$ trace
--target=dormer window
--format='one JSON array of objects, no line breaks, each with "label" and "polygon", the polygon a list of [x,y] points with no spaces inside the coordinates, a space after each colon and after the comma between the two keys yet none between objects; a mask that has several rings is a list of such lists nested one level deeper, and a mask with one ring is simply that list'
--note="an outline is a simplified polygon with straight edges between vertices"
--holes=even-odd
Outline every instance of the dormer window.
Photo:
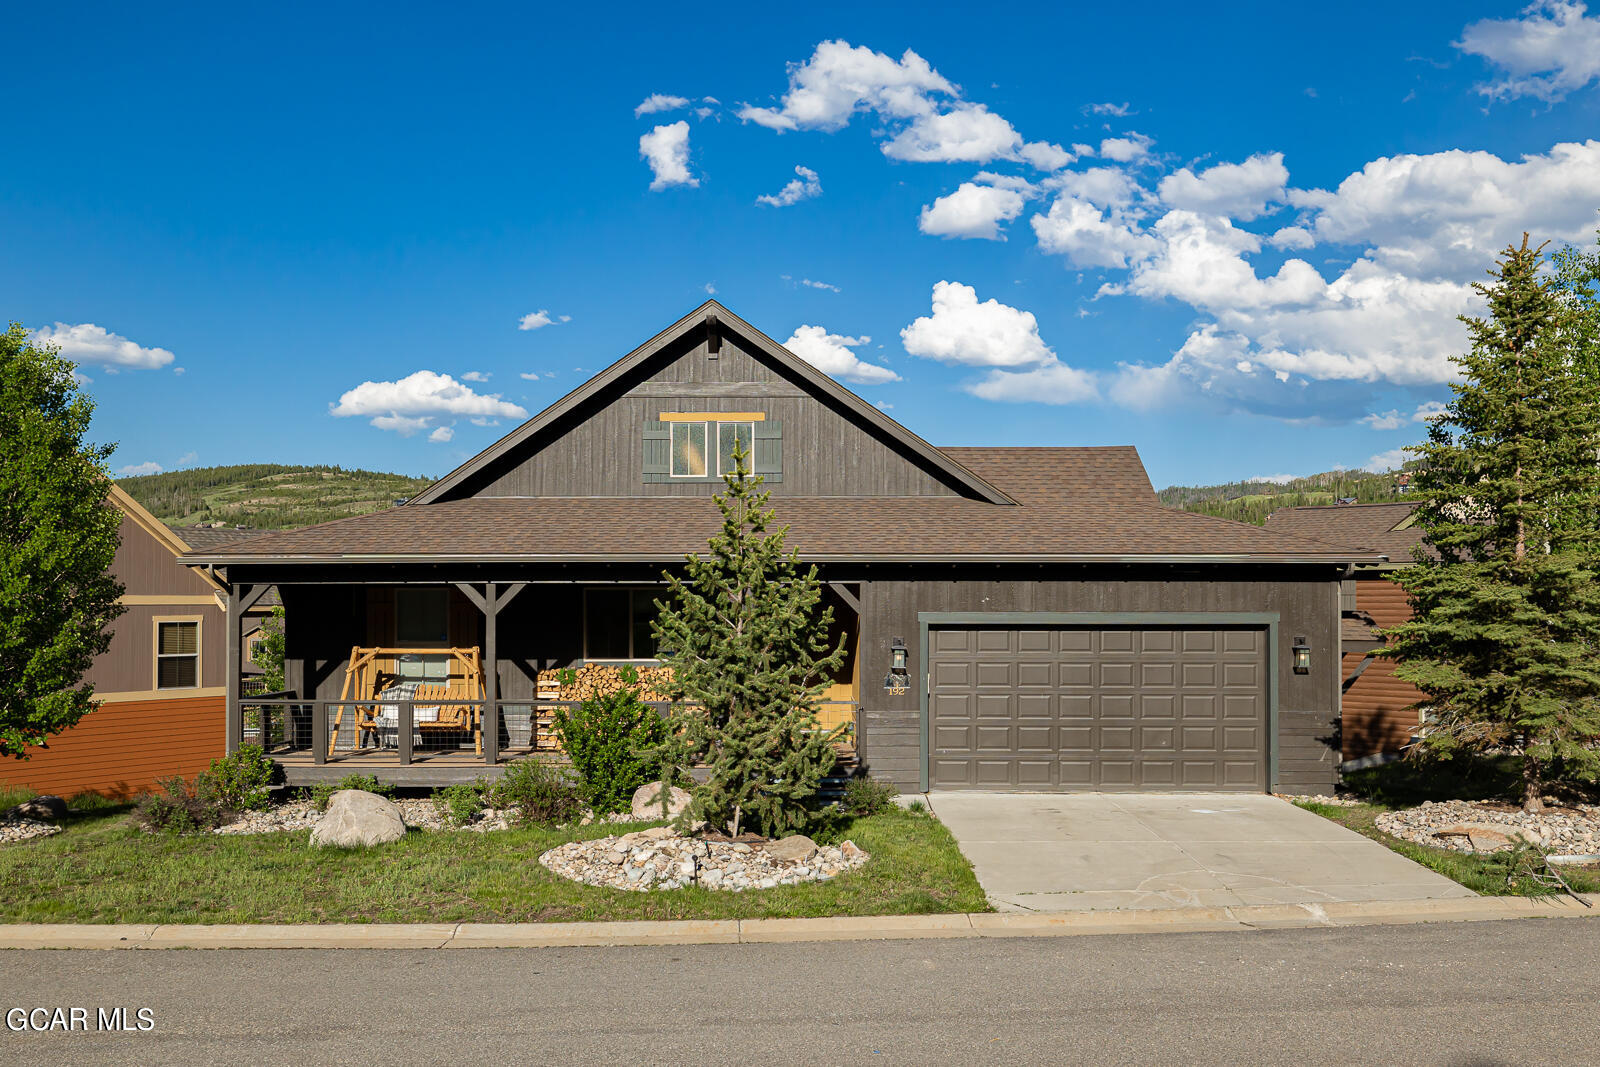
[{"label": "dormer window", "polygon": [[734,450],[744,451],[751,474],[760,474],[768,482],[782,481],[781,424],[762,413],[742,412],[665,412],[644,426],[644,482],[697,482],[720,483],[724,475],[735,472]]}]

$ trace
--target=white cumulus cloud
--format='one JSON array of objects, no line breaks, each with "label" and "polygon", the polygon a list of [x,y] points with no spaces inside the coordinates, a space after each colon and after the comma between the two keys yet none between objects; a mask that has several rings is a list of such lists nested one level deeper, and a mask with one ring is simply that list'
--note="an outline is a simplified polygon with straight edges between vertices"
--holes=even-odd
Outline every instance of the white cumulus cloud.
[{"label": "white cumulus cloud", "polygon": [[1362,470],[1374,473],[1383,473],[1400,469],[1405,462],[1416,457],[1404,448],[1395,448],[1373,456],[1363,465]]},{"label": "white cumulus cloud", "polygon": [[790,181],[776,194],[759,195],[756,199],[756,203],[776,207],[790,206],[803,200],[819,197],[823,192],[818,173],[804,166],[795,166],[797,178]]},{"label": "white cumulus cloud", "polygon": [[152,475],[162,473],[164,469],[159,463],[148,461],[143,463],[126,465],[118,469],[117,473],[118,477],[135,477]]},{"label": "white cumulus cloud", "polygon": [[1542,0],[1525,8],[1517,19],[1484,19],[1466,26],[1455,47],[1469,54],[1478,55],[1505,73],[1503,79],[1479,87],[1481,93],[1494,99],[1528,96],[1554,102],[1600,79],[1600,16],[1588,17],[1585,3]]},{"label": "white cumulus cloud", "polygon": [[1136,217],[1120,206],[1104,210],[1089,200],[1065,194],[1056,199],[1046,214],[1035,214],[1030,220],[1040,247],[1046,252],[1062,254],[1078,267],[1122,268],[1153,253],[1157,246],[1157,240],[1142,230]]},{"label": "white cumulus cloud", "polygon": [[634,109],[635,118],[648,114],[681,109],[689,106],[690,102],[686,97],[656,93],[649,96]]},{"label": "white cumulus cloud", "polygon": [[1077,404],[1095,400],[1099,394],[1096,376],[1091,373],[1053,360],[1039,367],[1024,371],[991,370],[985,378],[965,387],[968,392],[983,399],[1007,402],[1040,403],[1055,405]]},{"label": "white cumulus cloud", "polygon": [[953,192],[922,208],[918,226],[922,233],[945,237],[1005,240],[999,224],[1016,219],[1024,208],[1026,197],[1014,189],[964,182]]},{"label": "white cumulus cloud", "polygon": [[468,382],[483,383],[488,381],[492,375],[489,373],[474,370],[464,373],[461,377],[462,381]]},{"label": "white cumulus cloud", "polygon": [[973,286],[945,280],[935,284],[932,291],[932,315],[918,318],[900,332],[902,341],[909,354],[949,363],[993,367],[1019,367],[1051,363],[1056,356],[1041,338],[1034,313],[1006,305],[993,298],[980,303]]},{"label": "white cumulus cloud", "polygon": [[1130,132],[1127,136],[1103,139],[1098,150],[1101,156],[1119,163],[1130,163],[1142,160],[1149,157],[1153,139],[1137,132]]},{"label": "white cumulus cloud", "polygon": [[829,333],[823,326],[801,325],[783,345],[796,355],[829,376],[843,380],[861,384],[880,384],[901,380],[900,375],[889,368],[864,362],[851,349],[869,343],[869,336],[854,337]]},{"label": "white cumulus cloud", "polygon": [[1478,279],[1493,257],[1527,231],[1558,242],[1590,243],[1600,216],[1600,140],[1555,144],[1547,153],[1526,155],[1513,162],[1484,151],[1452,150],[1425,155],[1408,154],[1376,159],[1343,180],[1335,190],[1294,190],[1290,201],[1311,215],[1310,231],[1319,242],[1371,245],[1372,260],[1407,275]]},{"label": "white cumulus cloud", "polygon": [[36,330],[30,335],[34,344],[57,346],[62,357],[81,364],[95,364],[111,369],[156,369],[172,363],[176,358],[171,351],[158,347],[145,347],[92,323],[71,325],[57,321],[52,327]]},{"label": "white cumulus cloud", "polygon": [[681,120],[671,124],[657,126],[651,131],[639,137],[640,155],[649,165],[654,176],[650,189],[657,191],[673,186],[698,187],[699,181],[689,171],[689,127],[686,121]]},{"label": "white cumulus cloud", "polygon": [[788,68],[788,88],[777,107],[744,104],[737,112],[741,119],[779,132],[798,130],[836,131],[845,127],[857,113],[871,113],[881,121],[877,132],[884,140],[880,149],[891,158],[912,162],[986,162],[999,159],[1021,161],[1044,171],[1058,170],[1072,160],[1071,153],[1049,142],[1026,142],[1009,121],[981,104],[964,99],[960,90],[917,53],[907,50],[899,59],[841,40],[819,42],[809,59]]},{"label": "white cumulus cloud", "polygon": [[397,381],[367,381],[341,395],[337,403],[330,405],[330,414],[339,417],[368,417],[375,427],[409,436],[422,430],[436,428],[440,420],[471,416],[525,418],[528,412],[518,405],[505,400],[498,394],[479,394],[450,376],[426,370],[420,370]]},{"label": "white cumulus cloud", "polygon": [[568,323],[571,319],[570,315],[551,316],[548,310],[540,309],[522,317],[519,321],[518,329],[524,331],[537,330],[553,324]]},{"label": "white cumulus cloud", "polygon": [[1264,213],[1268,205],[1283,202],[1289,175],[1281,153],[1253,155],[1243,163],[1224,163],[1210,167],[1197,174],[1187,167],[1163,178],[1158,185],[1159,197],[1168,206],[1197,212],[1219,214],[1242,220],[1253,219]]},{"label": "white cumulus cloud", "polygon": [[442,443],[449,442],[453,437],[454,432],[452,426],[448,425],[442,425],[435,428],[428,436],[429,442]]}]

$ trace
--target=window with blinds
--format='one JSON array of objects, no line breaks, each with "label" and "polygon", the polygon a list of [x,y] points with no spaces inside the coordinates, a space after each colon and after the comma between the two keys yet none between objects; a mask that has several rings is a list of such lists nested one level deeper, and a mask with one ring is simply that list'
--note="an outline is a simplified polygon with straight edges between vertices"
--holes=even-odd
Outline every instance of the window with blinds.
[{"label": "window with blinds", "polygon": [[157,660],[156,683],[158,689],[193,688],[199,686],[199,623],[195,621],[157,622]]}]

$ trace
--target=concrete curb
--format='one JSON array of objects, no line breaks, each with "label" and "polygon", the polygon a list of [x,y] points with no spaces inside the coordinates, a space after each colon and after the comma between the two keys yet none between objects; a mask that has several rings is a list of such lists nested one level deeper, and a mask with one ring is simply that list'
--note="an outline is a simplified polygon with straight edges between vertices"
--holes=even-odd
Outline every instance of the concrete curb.
[{"label": "concrete curb", "polygon": [[0,949],[352,949],[527,948],[893,940],[919,938],[1008,938],[1325,928],[1503,920],[1521,918],[1600,918],[1600,894],[1585,894],[1588,910],[1570,897],[1487,897],[1394,901],[1027,913],[987,913],[799,919],[703,920],[636,922],[476,924],[166,925],[25,924],[0,926]]}]

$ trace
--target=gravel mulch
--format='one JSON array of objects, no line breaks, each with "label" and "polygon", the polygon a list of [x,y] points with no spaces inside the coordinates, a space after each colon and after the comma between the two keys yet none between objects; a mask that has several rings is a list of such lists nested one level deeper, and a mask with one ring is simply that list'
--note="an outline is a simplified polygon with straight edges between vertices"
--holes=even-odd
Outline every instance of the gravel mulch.
[{"label": "gravel mulch", "polygon": [[1411,842],[1463,852],[1485,853],[1514,848],[1519,839],[1553,855],[1600,855],[1600,806],[1588,805],[1554,808],[1540,814],[1529,814],[1507,803],[1456,801],[1428,802],[1414,808],[1380,814],[1374,822],[1378,830]]},{"label": "gravel mulch", "polygon": [[615,837],[567,843],[540,856],[540,863],[557,875],[588,884],[628,890],[674,889],[692,885],[733,892],[826,880],[865,864],[871,856],[848,840],[837,846],[817,846],[805,837],[791,837],[765,845],[678,836],[663,826]]}]

